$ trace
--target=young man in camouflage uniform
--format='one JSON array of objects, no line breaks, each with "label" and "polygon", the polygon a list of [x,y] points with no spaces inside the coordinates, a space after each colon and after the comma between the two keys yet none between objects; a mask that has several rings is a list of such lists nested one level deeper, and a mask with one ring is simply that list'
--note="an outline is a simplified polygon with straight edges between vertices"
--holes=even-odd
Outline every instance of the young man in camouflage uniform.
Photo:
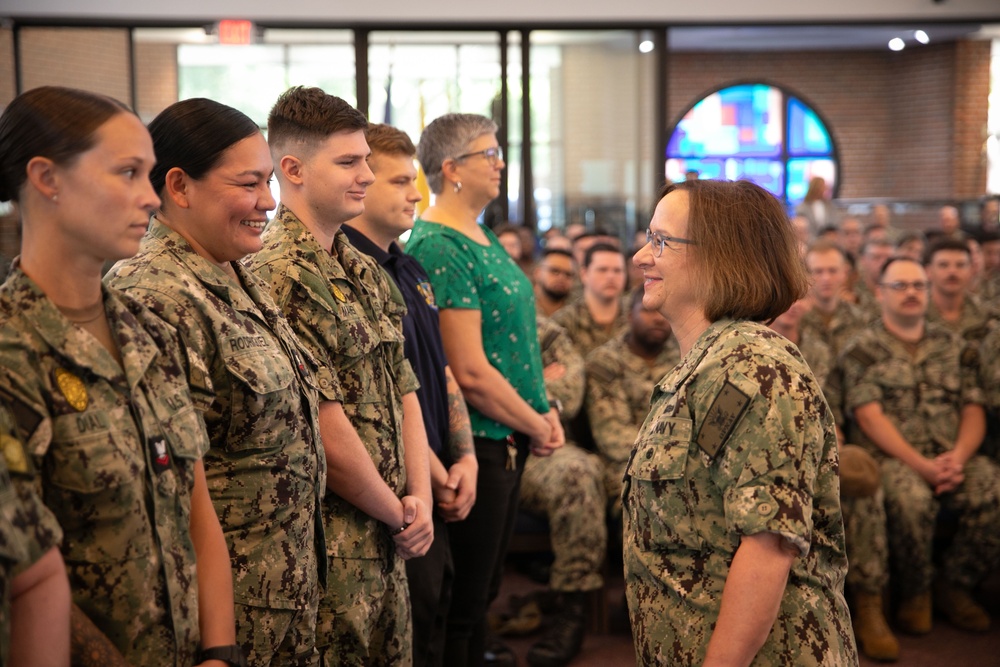
[{"label": "young man in camouflage uniform", "polygon": [[971,254],[966,242],[945,237],[934,242],[928,250],[924,264],[931,287],[926,317],[927,322],[942,325],[975,344],[981,342],[998,317],[995,307],[991,307],[969,291],[972,275]]},{"label": "young man in camouflage uniform", "polygon": [[247,260],[247,266],[270,285],[272,296],[305,346],[319,362],[320,428],[328,462],[328,489],[324,510],[329,559],[328,588],[320,604],[316,641],[327,665],[410,663],[412,659],[412,627],[404,559],[425,554],[433,538],[431,489],[427,458],[427,439],[415,391],[419,385],[404,355],[401,319],[406,310],[402,295],[374,260],[353,247],[339,226],[363,212],[365,191],[375,178],[366,162],[370,152],[365,140],[366,118],[347,103],[318,89],[297,87],[281,95],[268,117],[269,140],[281,190],[281,205],[263,237],[264,249]]},{"label": "young man in camouflage uniform", "polygon": [[[882,318],[849,342],[841,357],[845,413],[853,416],[848,439],[867,447],[881,462],[890,549],[903,598],[896,618],[901,631],[923,635],[931,630],[932,584],[934,602],[957,627],[980,632],[990,628],[990,617],[972,598],[971,590],[987,575],[1000,553],[1000,468],[978,452],[985,432],[984,397],[976,379],[977,353],[949,331],[926,322],[928,278],[921,264],[906,258],[895,258],[883,267],[876,292],[882,308]],[[941,505],[958,515],[958,528],[935,579],[931,555],[935,523]]]},{"label": "young man in camouflage uniform", "polygon": [[641,286],[631,293],[627,329],[586,356],[586,409],[591,422],[597,451],[603,463],[606,494],[611,505],[613,518],[620,521],[622,481],[626,465],[640,427],[649,410],[649,402],[654,385],[681,359],[676,340],[672,337],[669,323],[661,314],[642,305],[643,290]]},{"label": "young man in camouflage uniform", "polygon": [[835,244],[825,241],[818,241],[807,249],[805,261],[812,280],[810,292],[813,307],[802,316],[801,328],[814,334],[830,348],[835,360],[836,356],[850,338],[864,326],[864,317],[858,307],[842,298],[850,267],[842,249]]},{"label": "young man in camouflage uniform", "polygon": [[356,249],[374,258],[390,275],[404,297],[408,313],[403,317],[404,351],[420,383],[418,395],[428,439],[432,486],[436,505],[433,512],[434,540],[426,555],[406,561],[413,620],[414,662],[415,667],[440,665],[443,659],[446,622],[451,598],[454,569],[446,522],[461,521],[466,518],[476,498],[478,463],[476,459],[468,410],[461,392],[444,355],[438,318],[438,310],[427,274],[416,259],[402,252],[395,238],[413,227],[415,207],[422,197],[416,186],[417,172],[415,164],[416,149],[405,132],[387,125],[369,125],[365,137],[372,152],[368,162],[377,179],[366,193],[364,213],[342,227]]},{"label": "young man in camouflage uniform", "polygon": [[[587,593],[603,587],[602,567],[607,549],[607,534],[602,469],[598,458],[586,450],[568,442],[549,457],[530,456],[525,464],[520,491],[521,510],[547,518],[554,557],[549,584],[552,590],[560,595],[562,608],[543,637],[530,648],[527,657],[529,665],[551,667],[566,665],[579,653],[584,635]],[[564,329],[545,317],[537,317],[537,324],[544,368],[546,389],[550,403],[559,406],[560,416],[564,423],[573,418],[582,406],[584,390],[584,361]]]},{"label": "young man in camouflage uniform", "polygon": [[622,298],[626,282],[625,259],[619,248],[603,243],[598,243],[587,250],[580,273],[583,291],[580,297],[562,308],[553,315],[553,321],[567,330],[580,353],[585,356],[598,346],[606,342],[626,326],[627,316]]}]

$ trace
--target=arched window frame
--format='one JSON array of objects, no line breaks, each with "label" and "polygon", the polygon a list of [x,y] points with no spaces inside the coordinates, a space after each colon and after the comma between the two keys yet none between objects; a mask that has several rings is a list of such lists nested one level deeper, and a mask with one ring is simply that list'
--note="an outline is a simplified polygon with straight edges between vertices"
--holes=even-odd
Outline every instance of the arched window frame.
[{"label": "arched window frame", "polygon": [[[785,86],[766,80],[753,79],[732,81],[706,91],[684,110],[671,125],[666,150],[665,174],[669,180],[677,180],[676,175],[671,179],[670,160],[713,159],[724,160],[753,158],[780,164],[782,182],[781,193],[776,192],[765,183],[761,183],[790,206],[801,201],[801,196],[789,197],[789,163],[798,159],[809,159],[828,160],[833,164],[832,189],[833,197],[837,196],[844,177],[839,157],[838,143],[830,124],[819,109],[805,96]],[[684,155],[671,149],[679,125],[692,110],[711,96],[728,89],[743,86],[766,86],[778,92],[781,97],[780,149],[777,155],[769,157],[763,157],[730,153],[722,153],[706,155]],[[791,99],[795,99],[816,117],[829,140],[830,152],[806,152],[792,153],[789,149],[789,108]],[[828,184],[831,178],[825,174],[820,174],[827,178]]]}]

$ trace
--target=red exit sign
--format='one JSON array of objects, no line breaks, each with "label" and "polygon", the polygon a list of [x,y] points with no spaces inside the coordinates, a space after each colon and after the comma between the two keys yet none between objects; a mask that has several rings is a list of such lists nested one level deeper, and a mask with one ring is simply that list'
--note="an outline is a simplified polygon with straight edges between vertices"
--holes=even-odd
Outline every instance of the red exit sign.
[{"label": "red exit sign", "polygon": [[247,45],[251,43],[254,30],[254,26],[252,22],[248,20],[221,20],[218,24],[218,36],[220,44],[239,45]]}]

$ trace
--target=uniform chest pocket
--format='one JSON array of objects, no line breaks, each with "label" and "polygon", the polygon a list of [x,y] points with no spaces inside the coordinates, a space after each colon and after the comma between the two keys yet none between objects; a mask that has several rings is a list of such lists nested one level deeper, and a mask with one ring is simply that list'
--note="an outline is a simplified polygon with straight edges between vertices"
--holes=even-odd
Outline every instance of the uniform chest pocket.
[{"label": "uniform chest pocket", "polygon": [[628,530],[633,534],[640,548],[646,551],[682,548],[698,550],[704,545],[696,525],[695,500],[688,478],[689,451],[692,446],[691,438],[692,422],[687,419],[669,418],[650,426],[663,432],[641,434],[626,470],[626,487],[624,503],[628,516]]},{"label": "uniform chest pocket", "polygon": [[91,562],[122,561],[146,556],[150,550],[151,535],[145,501],[145,482],[147,474],[142,446],[134,437],[119,426],[80,434],[77,419],[99,420],[107,414],[100,411],[90,411],[79,415],[66,415],[53,419],[54,438],[46,455],[44,487],[45,503],[57,517],[64,532],[63,552],[67,562]]},{"label": "uniform chest pocket", "polygon": [[338,355],[344,358],[345,364],[349,366],[372,351],[380,344],[383,331],[381,326],[376,326],[367,316],[360,304],[350,303],[340,305],[337,322],[337,341]]},{"label": "uniform chest pocket", "polygon": [[229,451],[272,448],[275,444],[265,435],[269,430],[277,427],[276,416],[282,407],[287,406],[295,378],[295,374],[290,361],[281,348],[275,344],[251,351],[226,356],[224,360],[227,372],[232,378],[230,402],[229,429],[225,437],[224,446]]}]

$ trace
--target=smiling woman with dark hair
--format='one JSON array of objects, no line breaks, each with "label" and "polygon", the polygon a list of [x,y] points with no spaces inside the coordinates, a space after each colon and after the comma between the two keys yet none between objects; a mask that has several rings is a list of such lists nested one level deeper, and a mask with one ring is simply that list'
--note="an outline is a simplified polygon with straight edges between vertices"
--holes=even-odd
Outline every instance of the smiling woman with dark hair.
[{"label": "smiling woman with dark hair", "polygon": [[237,639],[251,664],[318,664],[316,621],[325,548],[320,513],[325,484],[325,462],[317,421],[317,390],[310,370],[314,365],[269,295],[267,286],[239,264],[242,256],[259,251],[268,211],[276,205],[269,188],[273,167],[269,148],[257,124],[237,110],[207,99],[188,99],[168,107],[149,124],[158,161],[151,178],[162,200],[136,257],[114,267],[107,281],[139,299],[177,330],[186,346],[197,353],[208,365],[209,381],[199,394],[211,445],[205,456],[208,485],[228,543],[235,583]]},{"label": "smiling woman with dark hair", "polygon": [[795,346],[765,326],[806,293],[807,280],[789,221],[778,200],[752,183],[700,180],[667,186],[662,193],[647,234],[648,242],[633,258],[644,273],[644,305],[665,315],[680,345],[682,360],[654,389],[650,409],[628,461],[623,498],[626,588],[638,659],[643,665],[856,665],[857,657],[843,586],[847,568],[837,472],[837,445],[833,418],[820,387]]}]

